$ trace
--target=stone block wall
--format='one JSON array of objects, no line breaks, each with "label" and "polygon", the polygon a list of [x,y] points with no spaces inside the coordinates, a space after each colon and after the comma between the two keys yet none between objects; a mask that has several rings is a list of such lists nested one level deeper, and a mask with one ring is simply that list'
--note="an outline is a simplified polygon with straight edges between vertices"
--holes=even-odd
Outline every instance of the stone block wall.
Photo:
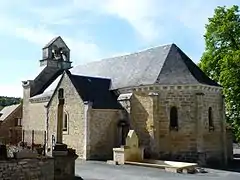
[{"label": "stone block wall", "polygon": [[[226,128],[224,120],[224,115],[223,115],[225,111],[223,108],[224,106],[223,102],[223,98],[221,92],[217,93],[213,91],[206,90],[202,92],[204,93],[203,97],[203,104],[202,119],[204,124],[203,127],[203,148],[205,152],[207,161],[212,161],[223,162],[224,158],[224,149],[227,145],[228,144],[224,144],[226,139]],[[210,126],[209,123],[208,111],[211,106],[212,110],[213,129],[209,129]]]},{"label": "stone block wall", "polygon": [[22,105],[19,105],[14,112],[7,117],[2,123],[1,121],[0,128],[0,142],[1,140],[7,143],[17,143],[21,141],[21,126],[16,126],[16,119],[20,118],[21,120],[22,116]]},{"label": "stone block wall", "polygon": [[[131,123],[140,139],[140,145],[146,148],[145,154],[155,155],[159,158],[168,159],[190,161],[197,161],[200,150],[202,148],[208,157],[216,156],[221,159],[223,159],[222,152],[223,154],[223,143],[222,139],[224,134],[222,129],[223,123],[223,104],[221,91],[219,89],[201,86],[160,86],[158,87],[147,87],[134,91],[131,101],[131,109],[130,113],[131,119]],[[178,130],[170,129],[170,110],[174,105],[178,110]],[[208,121],[208,108],[212,106],[214,130],[210,132]],[[201,108],[198,104],[197,93],[204,93],[201,104]]]},{"label": "stone block wall", "polygon": [[25,130],[24,139],[24,141],[31,145],[32,141],[32,130],[36,131],[35,132],[35,136],[34,136],[36,144],[37,143],[41,143],[43,142],[44,134],[43,134],[46,129],[46,111],[45,104],[46,106],[47,102],[30,102],[26,104],[28,105],[23,106],[23,114],[26,116],[23,116],[22,123],[22,129]]},{"label": "stone block wall", "polygon": [[54,178],[54,159],[46,158],[48,159],[16,159],[4,160],[0,160],[0,179],[16,179],[21,180],[30,179],[49,180],[55,179]]},{"label": "stone block wall", "polygon": [[[140,144],[146,148],[146,153],[156,153],[157,155],[162,157],[167,155],[178,156],[183,153],[185,158],[187,156],[184,154],[193,154],[193,152],[196,152],[196,136],[195,131],[196,127],[195,110],[195,102],[194,91],[188,89],[172,88],[168,87],[167,89],[155,91],[153,92],[157,93],[154,97],[150,94],[154,91],[150,89],[139,92],[138,91],[134,92],[134,96],[131,100],[131,120],[132,124],[135,128],[140,140]],[[169,126],[170,118],[170,110],[172,106],[177,107],[178,111],[178,131],[170,130]]]},{"label": "stone block wall", "polygon": [[226,133],[227,135],[227,156],[228,160],[232,160],[233,158],[233,133],[231,129],[227,129]]},{"label": "stone block wall", "polygon": [[[34,100],[30,99],[30,85],[23,88],[23,116],[22,123],[23,129],[30,130],[44,130],[45,128],[46,114],[46,110],[45,106],[47,103],[47,99],[43,100],[39,99],[40,100]],[[30,81],[29,83],[31,84],[32,82]]]},{"label": "stone block wall", "polygon": [[111,159],[113,156],[113,148],[117,146],[120,140],[119,138],[118,129],[118,122],[120,119],[121,110],[96,109],[92,109],[89,112],[88,126],[89,125],[88,131],[89,139],[88,137],[87,150],[87,155],[88,159],[102,159],[100,160]]},{"label": "stone block wall", "polygon": [[155,127],[153,116],[153,101],[151,97],[149,95],[148,97],[148,92],[135,92],[131,99],[130,121],[132,127],[134,127],[134,129],[139,138],[139,142],[142,147],[143,145],[146,149],[150,148],[150,142],[151,138],[150,136],[150,132],[152,129],[154,125]]},{"label": "stone block wall", "polygon": [[[85,141],[85,121],[84,123],[85,110],[86,104],[85,106],[79,95],[73,86],[68,76],[65,74],[62,80],[61,84],[56,91],[57,92],[58,92],[59,87],[64,89],[64,97],[65,99],[64,110],[68,115],[68,127],[67,131],[63,132],[63,143],[67,144],[69,148],[77,149],[76,150],[76,152],[79,157],[85,159],[85,151],[84,147]],[[50,103],[48,115],[48,143],[48,148],[52,150],[52,135],[54,135],[56,140],[57,124],[58,93],[56,93],[53,97]]]}]

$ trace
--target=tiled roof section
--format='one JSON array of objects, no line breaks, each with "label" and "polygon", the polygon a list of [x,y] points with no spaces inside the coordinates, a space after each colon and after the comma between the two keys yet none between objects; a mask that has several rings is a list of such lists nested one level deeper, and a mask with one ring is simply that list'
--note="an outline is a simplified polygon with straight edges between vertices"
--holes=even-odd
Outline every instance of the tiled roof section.
[{"label": "tiled roof section", "polygon": [[218,84],[206,76],[189,57],[182,52],[175,44],[168,45],[156,47],[135,53],[123,56],[113,58],[105,59],[101,61],[94,62],[83,65],[77,66],[71,70],[71,74],[79,75],[95,77],[100,77],[107,78],[112,80],[112,84],[111,89],[115,89],[145,85],[155,84],[155,83],[167,85],[195,84],[199,84],[199,83],[208,85],[219,86]]},{"label": "tiled roof section", "polygon": [[18,105],[13,105],[4,107],[0,112],[0,114],[2,114],[0,117],[0,121],[3,121],[17,109],[20,105],[21,104],[16,104]]},{"label": "tiled roof section", "polygon": [[200,69],[183,51],[178,47],[174,44],[173,44],[165,61],[164,65],[163,65],[156,82],[158,84],[165,85],[169,85],[198,84],[204,84],[214,86],[221,86],[216,83],[216,82],[212,80],[207,76]]},{"label": "tiled roof section", "polygon": [[218,84],[218,83],[211,79],[190,59],[179,47],[175,46],[175,47],[178,51],[178,52],[180,55],[183,61],[192,75],[199,83],[213,86],[217,86],[221,87],[222,86]]},{"label": "tiled roof section", "polygon": [[50,47],[53,43],[59,39],[63,42],[64,42],[65,46],[69,49],[68,47],[61,37],[62,36],[58,36],[54,38],[49,42],[41,49],[44,49]]},{"label": "tiled roof section", "polygon": [[43,48],[43,49],[47,48],[53,44],[59,37],[60,39],[60,36],[58,36],[54,38],[47,43]]},{"label": "tiled roof section", "polygon": [[30,98],[31,100],[35,100],[41,98],[48,98],[46,97],[50,98],[52,95],[54,91],[54,90],[59,82],[61,78],[61,75],[57,77],[51,84],[51,85],[46,88],[43,93],[36,95]]},{"label": "tiled roof section", "polygon": [[196,64],[178,47],[174,44],[156,47],[135,53],[118,57],[110,58],[99,61],[93,62],[83,65],[77,66],[70,70],[72,74],[83,76],[96,77],[111,79],[111,85],[110,89],[114,90],[115,89],[145,85],[157,84],[166,85],[200,84],[215,86],[221,86],[212,80],[202,72]]},{"label": "tiled roof section", "polygon": [[171,47],[171,45],[162,46],[155,48],[147,49],[147,50],[123,56],[106,59],[100,61],[94,62],[84,65],[77,66],[71,70],[72,75],[73,74],[87,76],[108,78],[112,80],[112,85],[111,89],[116,89],[120,88],[136,86],[148,84],[153,84],[156,80],[159,73],[163,65]]},{"label": "tiled roof section", "polygon": [[56,67],[48,67],[48,66],[44,68],[38,76],[34,79],[33,84],[31,88],[30,97],[32,97],[41,94],[56,80],[58,76],[62,74],[65,71],[62,69],[60,69]]},{"label": "tiled roof section", "polygon": [[51,97],[53,94],[54,90],[49,90],[51,91],[45,91],[44,93],[31,97],[30,100],[34,100],[42,98],[51,98]]},{"label": "tiled roof section", "polygon": [[87,77],[83,76],[71,75],[69,72],[69,76],[73,84],[83,101],[93,102],[92,103],[92,107],[96,109],[122,109],[122,107],[118,101],[117,102],[117,97],[114,93],[113,91],[109,90],[110,84],[111,84],[111,80],[109,79],[99,78]]}]

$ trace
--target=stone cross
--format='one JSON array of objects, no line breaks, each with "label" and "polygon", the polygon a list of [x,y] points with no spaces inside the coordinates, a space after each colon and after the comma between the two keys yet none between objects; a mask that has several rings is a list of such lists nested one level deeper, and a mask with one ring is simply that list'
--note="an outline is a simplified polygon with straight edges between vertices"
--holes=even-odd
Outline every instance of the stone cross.
[{"label": "stone cross", "polygon": [[58,97],[59,102],[58,104],[57,119],[57,139],[56,143],[61,144],[63,143],[63,133],[62,135],[63,127],[63,116],[64,102],[64,98],[62,97]]}]

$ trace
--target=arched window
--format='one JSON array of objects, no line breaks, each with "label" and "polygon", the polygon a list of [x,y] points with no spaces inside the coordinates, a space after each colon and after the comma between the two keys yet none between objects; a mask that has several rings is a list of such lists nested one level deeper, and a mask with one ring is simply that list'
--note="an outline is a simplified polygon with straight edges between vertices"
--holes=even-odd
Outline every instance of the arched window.
[{"label": "arched window", "polygon": [[173,129],[178,130],[178,114],[177,107],[173,106],[175,107],[171,107],[170,112],[170,129]]},{"label": "arched window", "polygon": [[212,111],[212,107],[209,107],[208,110],[208,119],[209,125],[209,129],[213,129],[214,126],[213,121]]},{"label": "arched window", "polygon": [[64,113],[63,120],[63,131],[68,131],[68,115],[65,111]]}]

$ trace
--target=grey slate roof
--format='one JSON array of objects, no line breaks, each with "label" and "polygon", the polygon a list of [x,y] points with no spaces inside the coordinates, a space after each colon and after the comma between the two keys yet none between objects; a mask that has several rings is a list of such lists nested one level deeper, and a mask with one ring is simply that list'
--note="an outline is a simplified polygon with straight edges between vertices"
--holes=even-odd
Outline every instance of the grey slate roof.
[{"label": "grey slate roof", "polygon": [[69,77],[78,93],[83,101],[92,102],[92,107],[96,109],[122,109],[122,107],[118,101],[117,102],[117,97],[114,93],[114,92],[109,90],[110,88],[111,80],[109,79],[100,78],[96,78],[84,76],[70,75],[72,74],[68,73]]},{"label": "grey slate roof", "polygon": [[13,105],[4,107],[0,112],[1,116],[0,117],[0,121],[3,121],[11,114],[21,105],[19,104],[15,105]]},{"label": "grey slate roof", "polygon": [[99,77],[104,78],[111,79],[111,85],[110,89],[114,90],[115,89],[145,85],[157,84],[164,85],[177,85],[198,84],[202,84],[214,86],[221,86],[212,80],[202,72],[196,64],[178,47],[174,44],[168,44],[170,45],[159,46],[135,53],[127,55],[111,58],[101,60],[82,65],[76,66],[69,71],[74,75],[86,76],[91,77]]},{"label": "grey slate roof", "polygon": [[35,78],[31,87],[30,97],[33,97],[37,95],[42,94],[45,90],[46,89],[56,80],[58,76],[62,74],[64,71],[64,69],[60,69],[57,67],[50,67],[48,66],[44,68],[39,75]]},{"label": "grey slate roof", "polygon": [[58,36],[54,38],[49,42],[41,49],[44,49],[50,47],[56,40],[61,39],[62,43],[63,41],[64,43],[69,50],[69,48],[68,47],[61,37],[62,36]]},{"label": "grey slate roof", "polygon": [[108,78],[112,80],[112,84],[111,89],[116,89],[135,86],[156,84],[169,85],[194,84],[203,84],[215,86],[219,86],[218,84],[206,76],[192,61],[189,57],[185,54],[174,44],[169,45],[161,46],[149,49],[139,52],[123,56],[106,59],[100,61],[88,63],[89,64],[77,66],[71,69],[71,73],[77,75]]}]

